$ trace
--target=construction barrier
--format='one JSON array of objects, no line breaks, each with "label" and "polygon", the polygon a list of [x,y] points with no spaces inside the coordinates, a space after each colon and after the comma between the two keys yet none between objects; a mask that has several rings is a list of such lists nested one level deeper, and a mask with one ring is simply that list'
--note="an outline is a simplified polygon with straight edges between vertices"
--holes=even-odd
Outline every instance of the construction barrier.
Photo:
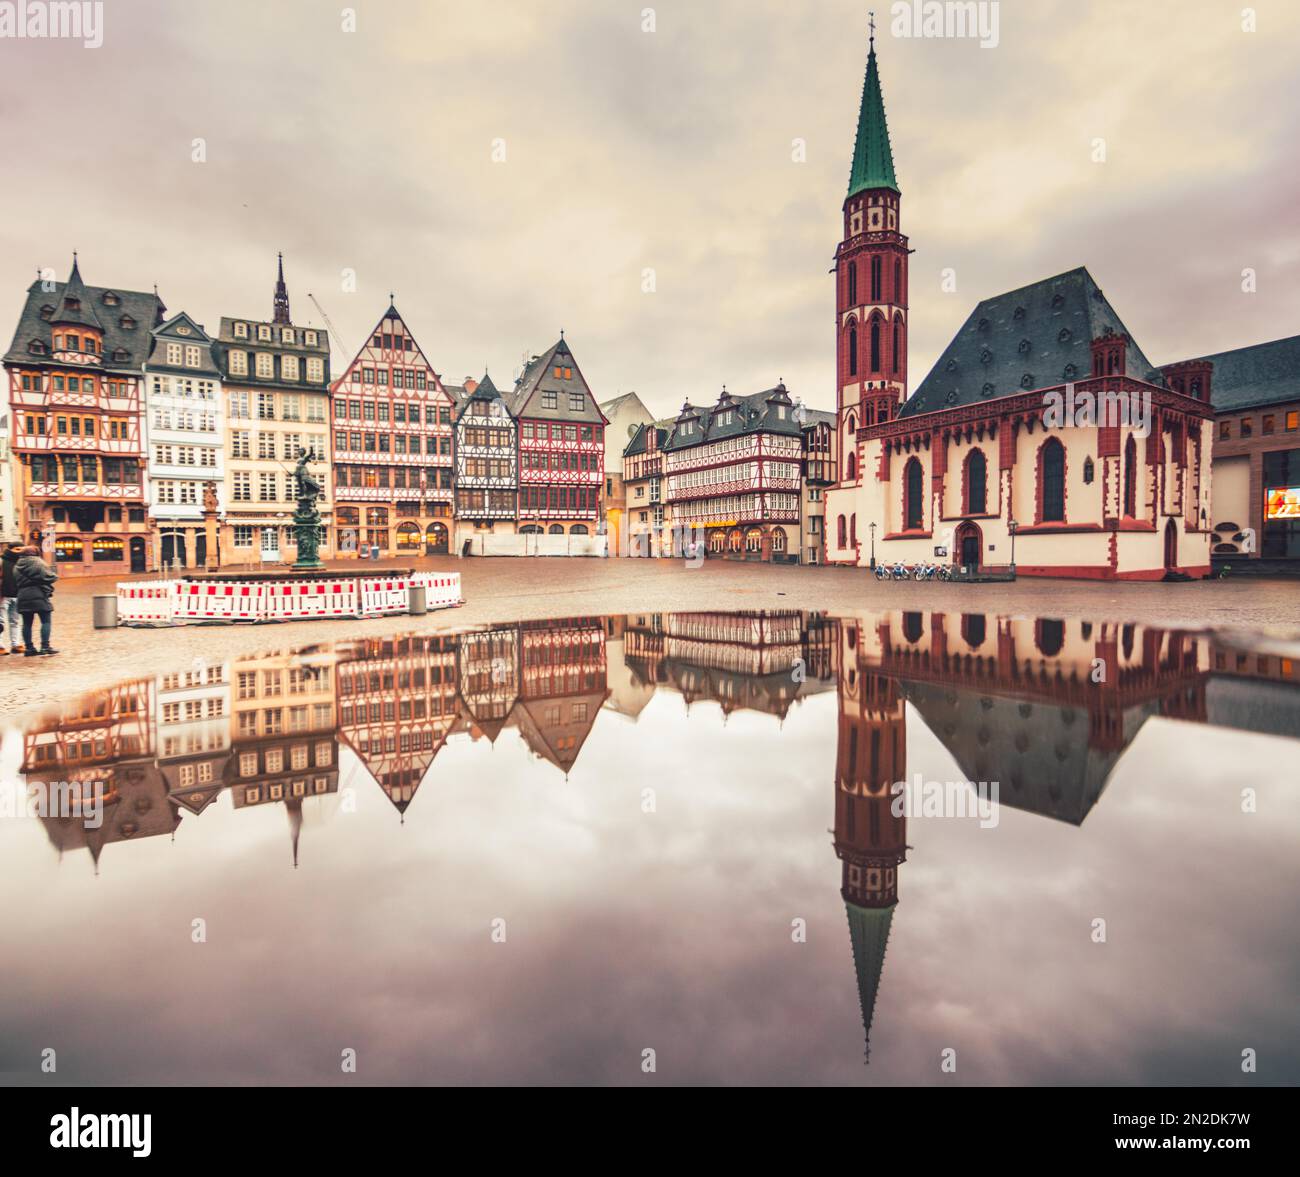
[{"label": "construction barrier", "polygon": [[332,618],[360,618],[409,612],[411,586],[423,586],[428,610],[461,605],[460,574],[423,572],[409,575],[401,574],[297,580],[260,579],[251,581],[215,580],[124,582],[117,585],[117,624],[126,626],[224,622],[253,622]]},{"label": "construction barrier", "polygon": [[118,625],[148,625],[153,624],[166,625],[175,624],[176,599],[179,582],[175,581],[155,582],[126,582],[117,584]]}]

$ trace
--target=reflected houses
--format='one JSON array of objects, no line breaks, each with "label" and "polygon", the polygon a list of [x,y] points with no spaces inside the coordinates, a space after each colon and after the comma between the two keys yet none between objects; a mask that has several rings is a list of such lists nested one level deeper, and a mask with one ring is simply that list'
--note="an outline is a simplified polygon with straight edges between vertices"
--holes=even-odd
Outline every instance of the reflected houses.
[{"label": "reflected houses", "polygon": [[399,814],[404,814],[435,758],[459,718],[457,638],[445,636],[410,635],[359,640],[340,657],[335,669],[340,739],[353,751]]},{"label": "reflected houses", "polygon": [[[23,770],[30,794],[40,790],[47,796],[65,795],[69,803],[62,812],[46,812],[42,819],[47,835],[60,854],[86,847],[97,869],[103,848],[107,844],[174,832],[180,817],[168,802],[165,782],[155,763],[155,704],[153,679],[138,679],[87,695],[60,709],[50,723],[28,730],[24,736]],[[93,806],[96,795],[103,800],[102,822],[84,821],[81,802]]]},{"label": "reflected houses", "polygon": [[236,659],[232,662],[231,751],[223,774],[235,809],[283,802],[288,814],[295,867],[298,861],[298,840],[302,817],[301,808],[304,798],[334,793],[338,788],[338,744],[333,654],[312,652],[307,656],[282,653]]},{"label": "reflected houses", "polygon": [[494,745],[509,718],[519,695],[519,643],[517,626],[497,626],[460,635],[457,645],[457,662],[463,722],[474,739],[484,737]]},{"label": "reflected houses", "polygon": [[543,622],[523,622],[518,627],[519,696],[513,713],[523,738],[534,753],[569,774],[608,694],[604,628],[601,619],[595,616]]},{"label": "reflected houses", "polygon": [[189,670],[160,676],[155,680],[158,765],[171,803],[197,816],[218,797],[224,785],[223,777],[231,746],[231,686],[226,663],[205,664],[198,660]]},{"label": "reflected houses", "polygon": [[623,659],[636,684],[664,685],[679,692],[688,705],[700,699],[717,702],[725,715],[744,708],[784,718],[795,698],[829,690],[834,684],[834,623],[819,615],[793,611],[713,612],[645,614],[627,618],[623,641]]}]

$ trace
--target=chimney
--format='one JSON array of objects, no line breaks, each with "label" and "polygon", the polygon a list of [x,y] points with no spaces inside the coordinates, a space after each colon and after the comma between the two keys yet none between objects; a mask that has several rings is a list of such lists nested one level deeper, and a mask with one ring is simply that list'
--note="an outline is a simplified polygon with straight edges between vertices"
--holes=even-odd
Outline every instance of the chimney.
[{"label": "chimney", "polygon": [[476,390],[478,386],[478,382],[472,377],[468,376],[464,378],[463,384],[467,394],[472,395]]}]

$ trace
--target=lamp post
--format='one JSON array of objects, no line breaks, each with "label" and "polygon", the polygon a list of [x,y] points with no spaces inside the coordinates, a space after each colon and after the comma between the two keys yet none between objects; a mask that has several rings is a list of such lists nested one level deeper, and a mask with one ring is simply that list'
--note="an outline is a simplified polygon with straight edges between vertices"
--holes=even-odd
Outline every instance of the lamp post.
[{"label": "lamp post", "polygon": [[873,520],[869,525],[871,544],[870,560],[869,567],[874,570],[876,566],[876,562],[874,554],[874,538],[876,530],[876,524]]},{"label": "lamp post", "polygon": [[1011,569],[1014,575],[1016,566],[1015,557],[1015,538],[1018,527],[1018,522],[1013,518],[1008,521],[1008,525],[1011,541]]}]

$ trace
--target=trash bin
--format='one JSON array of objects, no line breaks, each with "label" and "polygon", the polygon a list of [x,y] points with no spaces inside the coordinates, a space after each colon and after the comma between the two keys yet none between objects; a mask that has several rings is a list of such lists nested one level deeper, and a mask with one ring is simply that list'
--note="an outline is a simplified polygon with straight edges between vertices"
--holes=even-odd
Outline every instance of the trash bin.
[{"label": "trash bin", "polygon": [[95,629],[110,628],[117,628],[117,596],[113,595],[94,595],[92,604],[93,624]]},{"label": "trash bin", "polygon": [[377,561],[380,557],[380,549],[378,545],[373,545],[370,549],[370,557],[373,561]]},{"label": "trash bin", "polygon": [[358,559],[369,559],[369,548],[362,544],[358,549]]},{"label": "trash bin", "polygon": [[412,583],[408,590],[408,614],[415,616],[427,614],[427,605],[426,586]]}]

